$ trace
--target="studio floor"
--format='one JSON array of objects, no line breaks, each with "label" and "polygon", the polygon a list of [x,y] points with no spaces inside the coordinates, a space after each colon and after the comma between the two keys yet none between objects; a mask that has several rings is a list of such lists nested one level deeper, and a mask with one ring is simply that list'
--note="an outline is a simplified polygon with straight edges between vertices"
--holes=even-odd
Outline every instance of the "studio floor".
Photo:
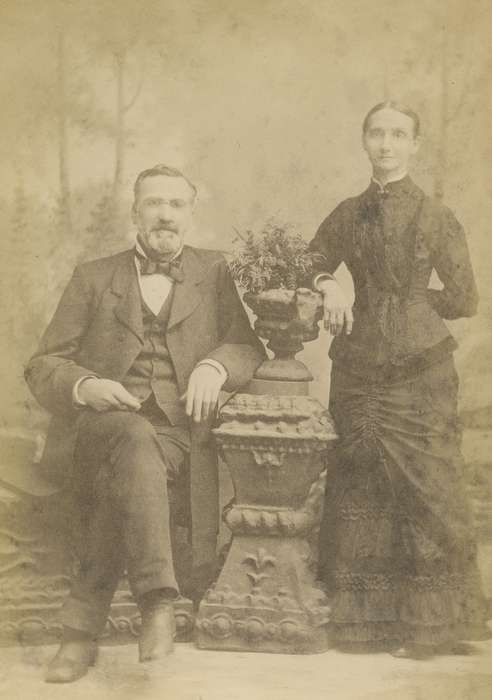
[{"label": "studio floor", "polygon": [[71,685],[50,685],[43,682],[43,668],[56,648],[51,646],[1,649],[0,697],[5,700],[120,700],[322,700],[489,700],[492,696],[492,641],[473,644],[473,653],[466,656],[447,656],[419,662],[394,658],[387,654],[352,655],[332,650],[322,654],[306,656],[204,651],[189,644],[178,644],[164,667],[154,668],[138,663],[136,645],[101,647],[98,664],[82,679]]},{"label": "studio floor", "polygon": [[[162,667],[137,663],[137,643],[117,646],[101,646],[97,665],[82,679],[71,685],[47,685],[43,679],[44,667],[56,650],[55,646],[0,648],[0,700],[418,700],[490,700],[492,696],[492,640],[471,644],[467,656],[444,656],[424,661],[396,659],[388,654],[348,654],[333,650],[320,654],[301,656],[271,654],[207,651],[198,649],[192,644],[176,644],[174,653]],[[490,599],[492,595],[492,544],[479,547],[479,559],[485,591]]]}]

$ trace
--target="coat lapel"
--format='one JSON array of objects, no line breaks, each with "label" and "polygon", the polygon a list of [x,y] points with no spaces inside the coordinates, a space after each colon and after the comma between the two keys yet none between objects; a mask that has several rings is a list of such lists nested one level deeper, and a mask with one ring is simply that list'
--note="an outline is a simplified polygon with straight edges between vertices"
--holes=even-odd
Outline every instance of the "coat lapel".
[{"label": "coat lapel", "polygon": [[182,255],[182,267],[184,275],[184,281],[175,284],[174,295],[168,325],[168,331],[188,317],[202,301],[202,297],[199,286],[206,276],[207,271],[193,247],[185,246]]},{"label": "coat lapel", "polygon": [[114,314],[118,320],[135,334],[143,344],[144,340],[141,299],[136,268],[134,260],[134,251],[130,250],[120,265],[116,269],[113,277],[111,291],[115,295],[119,298],[114,307]]},{"label": "coat lapel", "polygon": [[[130,250],[116,270],[113,277],[111,289],[112,293],[117,296],[118,300],[114,307],[114,314],[119,321],[128,328],[143,342],[143,326],[141,304],[141,298],[134,260],[134,251]],[[188,317],[202,301],[199,285],[205,279],[207,271],[193,247],[185,246],[182,255],[182,265],[184,276],[184,281],[175,284],[174,293],[168,325],[168,331]]]}]

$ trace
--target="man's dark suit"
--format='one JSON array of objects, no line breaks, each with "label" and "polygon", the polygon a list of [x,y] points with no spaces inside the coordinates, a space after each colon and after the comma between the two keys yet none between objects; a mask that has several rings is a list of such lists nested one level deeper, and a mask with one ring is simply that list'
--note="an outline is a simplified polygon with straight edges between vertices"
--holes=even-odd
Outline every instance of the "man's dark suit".
[{"label": "man's dark suit", "polygon": [[[38,402],[53,414],[42,464],[47,474],[56,479],[71,479],[73,454],[79,431],[87,428],[87,421],[105,415],[73,407],[73,387],[82,376],[93,375],[122,382],[141,351],[143,343],[142,302],[135,265],[135,250],[129,250],[119,254],[80,265],[75,270],[37,352],[29,362],[26,371],[26,379]],[[232,392],[247,383],[264,357],[264,349],[252,330],[223,257],[217,252],[185,246],[181,255],[184,281],[176,284],[166,333],[166,340],[180,395],[185,394],[190,373],[203,358],[219,361],[227,371],[228,377],[222,389]],[[208,425],[191,424],[190,469],[193,555],[196,568],[214,560],[218,524],[217,471],[216,454]],[[146,421],[136,414],[113,411],[121,425],[136,418],[139,425]]]}]

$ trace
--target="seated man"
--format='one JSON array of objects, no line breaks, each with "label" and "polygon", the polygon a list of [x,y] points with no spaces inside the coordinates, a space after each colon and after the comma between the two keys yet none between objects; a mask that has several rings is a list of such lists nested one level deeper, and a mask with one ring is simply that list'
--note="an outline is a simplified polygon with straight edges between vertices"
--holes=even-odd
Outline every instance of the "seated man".
[{"label": "seated man", "polygon": [[105,625],[111,601],[123,571],[127,569],[130,587],[143,616],[138,652],[141,661],[160,659],[172,650],[174,630],[173,600],[179,595],[172,560],[167,484],[189,460],[194,570],[209,576],[214,567],[218,514],[217,464],[210,429],[220,390],[234,391],[247,382],[264,358],[264,348],[252,330],[223,256],[216,252],[183,245],[184,236],[191,227],[196,189],[180,171],[160,165],[138,174],[134,189],[133,220],[139,233],[133,249],[77,266],[38,348],[24,373],[33,395],[53,414],[42,464],[53,474],[63,475],[74,494],[80,512],[84,545],[80,569],[61,614],[64,630],[60,649],[48,668],[47,682],[69,682],[84,675],[96,658],[96,638]]}]

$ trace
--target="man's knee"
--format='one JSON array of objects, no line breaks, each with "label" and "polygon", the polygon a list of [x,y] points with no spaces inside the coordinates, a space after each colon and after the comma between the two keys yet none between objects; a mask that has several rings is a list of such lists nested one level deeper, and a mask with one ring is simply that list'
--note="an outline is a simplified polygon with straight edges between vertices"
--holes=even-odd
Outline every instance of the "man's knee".
[{"label": "man's knee", "polygon": [[89,425],[89,433],[85,436],[90,439],[90,434],[94,429],[98,437],[106,441],[108,446],[112,446],[123,440],[127,444],[131,443],[136,444],[146,444],[156,439],[156,433],[151,423],[145,418],[137,414],[123,411],[112,411],[105,413],[98,414],[94,418],[95,425]]},{"label": "man's knee", "polygon": [[133,413],[122,413],[115,427],[115,436],[127,442],[136,445],[146,445],[155,442],[157,438],[156,431],[150,422],[145,418]]},{"label": "man's knee", "polygon": [[137,463],[144,465],[152,454],[159,450],[157,433],[151,423],[143,417],[133,414],[122,414],[121,418],[117,419],[114,425],[112,435],[110,439],[110,460],[113,464],[120,461],[121,456],[124,456],[131,461],[136,458]]},{"label": "man's knee", "polygon": [[87,459],[98,462],[108,459],[112,463],[122,452],[129,453],[143,451],[147,451],[154,448],[157,444],[157,435],[153,426],[147,419],[134,413],[119,411],[111,411],[106,413],[86,415],[79,426],[78,445],[83,461]]}]

